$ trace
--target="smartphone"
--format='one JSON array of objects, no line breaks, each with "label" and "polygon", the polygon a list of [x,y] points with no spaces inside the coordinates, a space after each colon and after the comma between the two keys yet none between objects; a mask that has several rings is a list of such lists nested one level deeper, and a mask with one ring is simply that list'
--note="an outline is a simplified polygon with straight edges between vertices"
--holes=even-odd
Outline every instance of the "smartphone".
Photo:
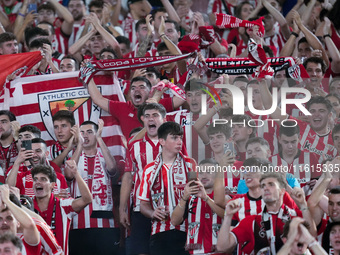
[{"label": "smartphone", "polygon": [[[198,180],[198,173],[194,171],[191,171],[187,173],[187,182],[189,182],[193,180]],[[190,185],[190,186],[194,186],[197,184],[193,183],[191,184]]]},{"label": "smartphone", "polygon": [[23,140],[22,143],[21,147],[24,148],[26,149],[24,150],[32,150],[32,140]]},{"label": "smartphone", "polygon": [[32,3],[28,4],[28,12],[29,14],[32,10],[34,12],[32,13],[37,13],[37,4],[35,3]]},{"label": "smartphone", "polygon": [[231,153],[234,157],[236,154],[236,150],[234,146],[234,143],[232,142],[227,142],[229,143],[225,143],[224,146],[224,152],[225,154],[229,152],[231,152]]}]

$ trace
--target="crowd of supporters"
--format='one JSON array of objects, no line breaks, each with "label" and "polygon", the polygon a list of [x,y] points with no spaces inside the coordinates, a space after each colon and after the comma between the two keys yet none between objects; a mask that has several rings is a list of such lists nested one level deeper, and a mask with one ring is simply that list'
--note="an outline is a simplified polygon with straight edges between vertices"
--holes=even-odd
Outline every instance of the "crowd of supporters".
[{"label": "crowd of supporters", "polygon": [[[340,254],[340,38],[340,0],[60,0],[1,0],[0,17],[0,63],[9,55],[40,51],[42,58],[22,77],[18,72],[6,73],[6,65],[1,66],[7,77],[5,84],[0,84],[0,146],[0,236],[0,253],[13,254],[96,254],[125,255],[222,254],[257,255]],[[29,76],[35,76],[36,81],[46,81],[45,77],[64,72],[79,73],[91,100],[101,111],[101,118],[78,120],[70,101],[65,107],[51,112],[54,132],[47,139],[44,127],[20,123],[7,104],[1,104],[6,95],[6,85]],[[96,70],[96,61],[124,65],[124,61],[114,60],[143,58],[139,69],[124,68],[114,71],[106,69]],[[123,96],[120,100],[107,97],[97,85],[99,76],[108,78]],[[108,143],[102,132],[110,127],[115,122],[112,135],[120,138],[117,144]],[[188,53],[194,53],[176,61],[155,62],[157,56],[182,56]],[[124,144],[123,158],[113,149]],[[259,67],[249,72],[250,59]]]}]

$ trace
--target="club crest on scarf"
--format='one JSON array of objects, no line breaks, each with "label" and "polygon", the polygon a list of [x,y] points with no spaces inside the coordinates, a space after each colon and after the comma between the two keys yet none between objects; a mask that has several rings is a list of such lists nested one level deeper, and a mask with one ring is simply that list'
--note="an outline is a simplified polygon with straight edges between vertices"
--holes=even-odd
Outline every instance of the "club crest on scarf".
[{"label": "club crest on scarf", "polygon": [[[52,116],[57,112],[61,110],[67,110],[72,112],[78,122],[81,123],[86,120],[90,120],[96,122],[98,121],[100,114],[100,108],[93,103],[87,90],[83,88],[76,88],[74,89],[69,89],[53,91],[42,93],[37,94],[39,104],[39,108],[42,119],[47,131],[51,137],[55,140],[57,140],[54,133],[54,129],[53,125]],[[100,91],[102,89],[99,87]]]},{"label": "club crest on scarf", "polygon": [[212,223],[212,229],[213,231],[212,230],[214,238],[217,238],[221,227],[221,224],[214,223],[213,225]]},{"label": "club crest on scarf", "polygon": [[194,239],[197,236],[199,227],[200,227],[200,223],[198,222],[192,222],[188,224],[189,237],[190,239]]}]

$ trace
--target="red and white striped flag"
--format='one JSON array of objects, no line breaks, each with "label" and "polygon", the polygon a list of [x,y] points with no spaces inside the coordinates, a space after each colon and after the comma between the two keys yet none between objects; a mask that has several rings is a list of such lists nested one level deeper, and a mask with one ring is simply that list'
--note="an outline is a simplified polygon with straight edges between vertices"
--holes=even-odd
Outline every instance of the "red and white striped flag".
[{"label": "red and white striped flag", "polygon": [[[125,157],[125,149],[122,142],[122,131],[116,120],[109,113],[104,111],[93,103],[87,90],[78,80],[78,72],[61,73],[48,75],[33,76],[15,79],[11,82],[6,84],[5,92],[0,101],[0,109],[8,109],[16,115],[17,119],[21,125],[31,124],[39,128],[42,132],[42,138],[50,145],[56,140],[53,128],[52,115],[59,110],[69,110],[73,112],[77,124],[81,124],[84,120],[90,120],[96,123],[100,117],[104,120],[104,127],[102,135],[104,141],[114,156]],[[113,100],[125,101],[119,85],[118,80],[114,81],[112,76],[97,75],[94,79],[104,97]]]}]

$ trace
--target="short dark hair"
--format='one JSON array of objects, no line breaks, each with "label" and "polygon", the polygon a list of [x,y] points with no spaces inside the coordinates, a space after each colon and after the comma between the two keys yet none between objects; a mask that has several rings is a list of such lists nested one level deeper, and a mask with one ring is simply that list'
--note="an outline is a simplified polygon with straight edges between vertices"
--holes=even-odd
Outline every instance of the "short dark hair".
[{"label": "short dark hair", "polygon": [[118,43],[121,43],[126,45],[128,49],[129,48],[130,50],[130,45],[131,43],[129,39],[130,38],[128,38],[124,36],[117,36],[116,39]]},{"label": "short dark hair", "polygon": [[191,79],[187,81],[186,81],[184,89],[185,89],[185,93],[189,92],[190,91],[203,90],[201,89],[205,88],[204,82],[200,81],[202,80],[195,79]]},{"label": "short dark hair", "polygon": [[23,244],[21,239],[14,234],[12,233],[5,233],[0,236],[0,244],[8,243],[12,243],[15,247],[21,251],[23,247]]},{"label": "short dark hair", "polygon": [[75,119],[72,112],[71,112],[67,110],[61,110],[56,113],[56,114],[52,116],[52,120],[53,122],[59,120],[57,121],[64,120],[65,120],[71,124],[71,126],[74,126],[75,124]]},{"label": "short dark hair", "polygon": [[146,19],[144,18],[140,19],[139,19],[136,24],[135,27],[135,28],[136,33],[139,29],[140,25],[142,25],[146,24]]},{"label": "short dark hair", "polygon": [[35,176],[36,175],[40,173],[44,174],[49,177],[50,182],[56,182],[57,178],[56,174],[54,170],[51,166],[43,165],[36,165],[31,171],[32,176],[33,180]]},{"label": "short dark hair", "polygon": [[25,132],[30,132],[34,134],[37,138],[40,138],[41,136],[41,130],[35,126],[33,125],[25,125],[20,128],[18,132],[19,134]]},{"label": "short dark hair", "polygon": [[208,159],[204,159],[199,162],[199,165],[208,164],[219,165],[219,164],[215,159],[211,158],[206,158]]},{"label": "short dark hair", "polygon": [[166,140],[168,135],[170,134],[173,135],[183,135],[183,129],[178,123],[174,122],[165,122],[159,127],[157,132],[159,140],[160,139],[162,139]]},{"label": "short dark hair", "polygon": [[295,135],[296,133],[299,137],[300,133],[300,129],[299,125],[296,125],[296,122],[292,120],[287,120],[286,122],[285,120],[285,125],[280,125],[279,134],[280,137],[282,134],[288,136],[286,137],[291,137]]},{"label": "short dark hair", "polygon": [[249,139],[248,139],[245,146],[246,148],[251,144],[258,143],[262,146],[266,146],[269,150],[270,147],[269,144],[267,140],[261,137],[253,137]]},{"label": "short dark hair", "polygon": [[20,197],[20,201],[21,205],[32,211],[34,211],[34,206],[33,199],[27,195],[22,195],[21,193]]},{"label": "short dark hair", "polygon": [[207,129],[207,135],[213,135],[219,133],[221,133],[225,135],[226,139],[229,139],[231,135],[231,127],[228,125],[214,125],[214,123],[211,123]]},{"label": "short dark hair", "polygon": [[161,73],[154,67],[147,67],[146,70],[146,72],[154,73],[157,79],[158,77],[160,80],[161,77]]},{"label": "short dark hair", "polygon": [[17,40],[16,36],[13,33],[9,32],[5,32],[1,34],[0,35],[0,47],[2,47],[2,44],[9,41]]},{"label": "short dark hair", "polygon": [[104,2],[100,0],[93,0],[89,3],[88,7],[89,11],[91,7],[103,8],[104,6]]},{"label": "short dark hair", "polygon": [[274,57],[274,55],[273,51],[269,46],[265,45],[263,45],[263,51],[264,49],[265,53],[268,53],[269,57]]},{"label": "short dark hair", "polygon": [[43,47],[43,44],[47,44],[51,46],[52,46],[51,42],[46,38],[37,38],[39,39],[35,39],[30,43],[29,48],[29,50],[36,49],[34,48],[39,48]]},{"label": "short dark hair", "polygon": [[220,109],[219,115],[221,119],[226,119],[233,116],[233,109],[231,108],[224,108]]},{"label": "short dark hair", "polygon": [[143,117],[145,115],[145,111],[148,110],[154,110],[152,109],[159,111],[159,112],[164,119],[166,115],[166,110],[164,106],[160,104],[156,103],[148,103],[150,104],[146,104],[143,108],[142,113]]},{"label": "short dark hair", "polygon": [[47,149],[47,145],[45,141],[46,140],[44,140],[41,138],[34,138],[31,140],[33,145],[34,143],[43,144],[45,148],[46,149]]},{"label": "short dark hair", "polygon": [[[268,168],[268,167],[272,166],[272,163],[269,161],[265,159],[261,158],[255,158],[251,157],[253,158],[249,158],[244,161],[243,164],[244,167],[253,167],[255,166],[257,170],[262,170],[260,169],[264,166]],[[257,172],[261,172],[263,171],[259,171]]]},{"label": "short dark hair", "polygon": [[118,57],[115,51],[110,47],[106,47],[101,50],[99,55],[101,56],[104,52],[109,52],[113,54],[114,55],[114,59],[118,59]]},{"label": "short dark hair", "polygon": [[168,50],[168,48],[166,44],[164,43],[166,42],[162,42],[158,44],[157,48],[157,52],[161,51]]},{"label": "short dark hair", "polygon": [[[55,34],[55,30],[53,24],[50,23],[46,21],[42,21],[41,23],[40,21],[38,25],[43,24],[48,25],[51,29],[52,34],[54,35]],[[47,31],[44,29],[43,29],[43,30]]]},{"label": "short dark hair", "polygon": [[329,194],[340,194],[340,186],[337,186],[335,187],[331,189],[330,188]]},{"label": "short dark hair", "polygon": [[67,55],[63,57],[62,57],[61,61],[65,59],[72,59],[75,63],[75,69],[78,70],[79,70],[79,64],[76,58],[75,58],[71,55]]},{"label": "short dark hair", "polygon": [[95,131],[97,132],[98,130],[98,124],[95,123],[95,122],[88,120],[86,121],[85,121],[79,126],[89,125],[93,125]]},{"label": "short dark hair", "polygon": [[260,180],[260,183],[264,180],[268,178],[274,178],[278,181],[280,188],[286,188],[286,181],[284,179],[283,175],[279,173],[273,172],[268,172],[264,174],[263,175]]},{"label": "short dark hair", "polygon": [[152,87],[152,86],[149,80],[145,77],[141,76],[136,76],[138,77],[135,77],[131,80],[130,85],[130,90],[131,88],[133,83],[139,81],[145,82],[148,88],[151,89]]},{"label": "short dark hair", "polygon": [[[290,229],[290,225],[292,220],[289,220],[284,224],[282,236],[280,237],[284,238],[287,238],[288,236],[288,234]],[[302,223],[303,227],[304,225],[308,230],[310,227],[308,223],[309,222],[303,221]],[[337,223],[340,224],[340,222]]]},{"label": "short dark hair", "polygon": [[154,20],[156,15],[158,12],[162,12],[167,13],[167,10],[163,7],[158,7],[160,8],[156,8],[151,11],[152,19]]},{"label": "short dark hair", "polygon": [[49,2],[46,2],[42,3],[42,4],[38,6],[37,11],[38,12],[41,10],[50,10],[54,12],[54,13],[56,12],[54,6]]},{"label": "short dark hair", "polygon": [[312,104],[324,104],[326,107],[329,113],[330,112],[331,112],[333,107],[329,100],[328,101],[325,97],[319,96],[314,96],[316,97],[312,97],[306,104],[307,110],[309,110]]},{"label": "short dark hair", "polygon": [[255,137],[256,128],[255,125],[256,124],[255,121],[253,126],[248,125],[250,124],[248,123],[253,121],[249,115],[245,114],[243,115],[234,115],[232,118],[232,122],[234,126],[234,122],[244,122],[247,127],[252,129],[252,133],[249,136],[249,138]]},{"label": "short dark hair", "polygon": [[304,66],[306,70],[307,68],[307,64],[309,63],[313,63],[320,64],[321,66],[322,73],[325,74],[326,70],[326,66],[323,60],[324,59],[322,59],[318,57],[310,57],[308,58],[304,61],[303,66]]},{"label": "short dark hair", "polygon": [[298,42],[297,47],[302,43],[306,43],[309,44],[306,38],[307,37],[301,37]]},{"label": "short dark hair", "polygon": [[45,30],[39,27],[29,27],[25,29],[25,42],[28,48],[28,45],[29,47],[31,41],[33,41],[32,39],[37,37],[40,36],[49,36],[49,33]]},{"label": "short dark hair", "polygon": [[181,31],[180,30],[180,26],[176,21],[169,19],[165,20],[165,23],[169,23],[174,24],[174,26],[177,32]]},{"label": "short dark hair", "polygon": [[8,117],[10,121],[15,121],[16,119],[16,117],[11,111],[7,110],[0,110],[0,116],[3,115],[9,116]]}]

